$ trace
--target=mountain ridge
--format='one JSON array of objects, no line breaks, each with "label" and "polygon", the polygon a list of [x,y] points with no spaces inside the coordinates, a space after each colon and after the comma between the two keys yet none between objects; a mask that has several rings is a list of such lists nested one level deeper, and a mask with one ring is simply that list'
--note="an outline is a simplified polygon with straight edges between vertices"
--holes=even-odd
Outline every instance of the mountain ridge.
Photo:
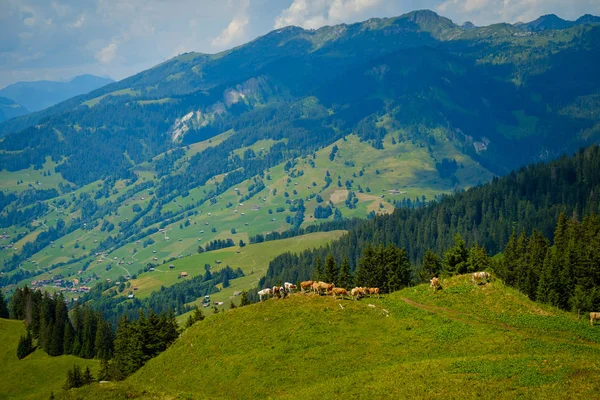
[{"label": "mountain ridge", "polygon": [[33,112],[39,111],[76,96],[87,93],[107,84],[114,82],[111,78],[100,77],[89,74],[83,74],[75,77],[67,81],[51,81],[47,80],[31,81],[19,81],[0,89],[0,95],[22,104],[29,110]]}]

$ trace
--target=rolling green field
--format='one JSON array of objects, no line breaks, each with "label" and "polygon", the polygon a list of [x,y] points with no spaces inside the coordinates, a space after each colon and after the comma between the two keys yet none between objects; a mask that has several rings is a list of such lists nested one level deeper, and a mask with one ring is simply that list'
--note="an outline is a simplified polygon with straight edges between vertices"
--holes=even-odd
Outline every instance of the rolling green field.
[{"label": "rolling green field", "polygon": [[283,299],[267,301],[212,316],[188,329],[167,351],[154,359],[124,382],[101,385],[66,393],[65,398],[344,398],[595,398],[600,388],[600,326],[591,327],[588,320],[535,303],[499,281],[480,286],[471,285],[468,275],[442,280],[442,291],[434,293],[425,285],[405,289],[379,299],[370,298],[354,301],[298,294]]},{"label": "rolling green field", "polygon": [[[352,134],[309,156],[296,159],[290,169],[281,164],[265,171],[263,182],[265,187],[247,198],[255,181],[251,179],[229,188],[211,201],[200,201],[224,176],[217,176],[162,205],[159,211],[175,216],[161,220],[143,229],[161,230],[138,240],[126,240],[123,244],[98,253],[97,247],[110,236],[119,237],[122,225],[132,220],[156,198],[153,188],[141,188],[147,181],[159,179],[155,170],[157,164],[165,155],[161,155],[132,169],[140,178],[128,187],[125,181],[116,181],[110,189],[108,197],[95,195],[103,188],[103,182],[95,182],[45,202],[50,208],[46,214],[28,226],[6,229],[13,238],[22,232],[23,237],[13,243],[13,239],[0,239],[0,245],[14,243],[12,248],[0,246],[0,262],[9,259],[41,233],[56,225],[58,219],[70,222],[82,215],[82,199],[90,196],[100,207],[112,204],[116,209],[94,224],[80,228],[56,240],[23,262],[18,269],[7,272],[8,276],[22,270],[34,272],[34,276],[20,281],[19,285],[63,275],[68,280],[90,278],[89,286],[106,279],[114,280],[123,275],[153,278],[141,271],[149,263],[160,265],[173,259],[180,260],[197,253],[197,248],[213,240],[231,238],[237,245],[241,239],[247,243],[250,236],[289,229],[293,226],[285,220],[296,213],[290,210],[292,201],[302,199],[306,209],[302,226],[332,220],[333,215],[325,219],[316,219],[314,214],[317,207],[330,205],[341,212],[342,216],[364,218],[370,213],[388,213],[393,211],[395,200],[422,198],[431,199],[440,194],[451,192],[457,183],[464,188],[487,181],[493,176],[477,163],[460,152],[439,132],[430,132],[439,139],[427,148],[399,138],[406,133],[396,130],[384,116],[378,124],[389,132],[383,142],[383,149],[377,149]],[[184,147],[185,155],[172,165],[172,174],[182,173],[188,159],[209,147],[217,145],[234,133],[227,131],[209,140]],[[263,140],[235,151],[242,158],[245,150],[252,149],[257,157],[264,157],[277,141]],[[459,166],[452,179],[441,177],[435,165],[443,158],[455,159]],[[47,177],[41,176],[42,187],[56,187],[59,173]],[[0,180],[15,190],[9,183],[18,181],[11,172],[1,171]],[[103,223],[115,226],[113,231],[102,230]],[[352,191],[357,201],[351,204],[346,201]],[[334,157],[330,157],[334,144],[339,149]],[[328,172],[332,181],[328,186],[325,181]],[[157,209],[156,204],[150,213]]]},{"label": "rolling green field", "polygon": [[[319,232],[283,240],[266,242],[247,246],[241,248],[237,246],[194,255],[190,257],[186,257],[158,267],[154,271],[143,274],[140,278],[131,280],[131,286],[139,288],[135,292],[137,297],[146,297],[154,291],[159,290],[161,286],[170,286],[181,281],[180,276],[182,272],[187,272],[189,278],[205,273],[205,264],[211,265],[212,271],[216,271],[228,265],[234,269],[241,268],[246,277],[233,280],[234,285],[220,294],[229,296],[235,291],[255,287],[256,282],[261,278],[266,271],[270,261],[278,255],[287,252],[298,253],[305,250],[324,245],[342,236],[346,231],[332,231],[330,232]],[[174,269],[168,268],[172,263]],[[220,263],[216,264],[217,259]]]},{"label": "rolling green field", "polygon": [[73,356],[65,356],[51,357],[41,350],[38,350],[21,360],[16,357],[16,351],[20,336],[25,334],[25,324],[21,321],[0,319],[0,399],[48,399],[52,391],[56,396],[61,392],[66,379],[67,370],[76,364],[83,368],[89,365],[93,375],[97,374],[99,367],[99,360],[87,360]]}]

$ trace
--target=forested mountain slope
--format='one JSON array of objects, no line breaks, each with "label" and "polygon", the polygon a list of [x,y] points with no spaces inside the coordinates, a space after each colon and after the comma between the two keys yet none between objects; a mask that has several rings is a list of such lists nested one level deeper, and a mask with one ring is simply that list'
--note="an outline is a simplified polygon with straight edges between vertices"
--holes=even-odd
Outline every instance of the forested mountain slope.
[{"label": "forested mountain slope", "polygon": [[552,241],[557,222],[561,213],[577,218],[600,213],[600,147],[594,146],[577,152],[572,158],[564,157],[547,164],[530,165],[479,187],[473,188],[465,192],[443,197],[440,201],[417,209],[401,208],[388,215],[379,216],[356,227],[329,247],[297,255],[285,254],[278,257],[271,262],[265,278],[261,280],[259,287],[268,287],[279,282],[303,280],[313,276],[317,258],[323,259],[331,253],[339,266],[346,257],[354,271],[367,246],[393,244],[407,250],[408,258],[419,266],[429,248],[439,255],[452,246],[456,234],[460,234],[468,245],[476,244],[484,247],[491,256],[503,251],[513,233],[530,232],[535,229]]}]

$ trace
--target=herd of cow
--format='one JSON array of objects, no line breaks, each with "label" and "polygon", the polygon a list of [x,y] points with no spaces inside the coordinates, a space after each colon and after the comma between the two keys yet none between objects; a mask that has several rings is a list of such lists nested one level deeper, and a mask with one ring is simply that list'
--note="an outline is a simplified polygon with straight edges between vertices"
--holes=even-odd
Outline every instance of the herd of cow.
[{"label": "herd of cow", "polygon": [[[347,296],[351,296],[353,299],[357,300],[362,297],[376,295],[379,299],[380,292],[380,288],[373,288],[355,287],[349,292],[343,288],[336,288],[334,284],[320,281],[315,281],[311,280],[299,283],[302,293],[306,290],[319,294],[325,293],[327,295],[332,295],[334,298]],[[287,294],[292,293],[297,289],[297,285],[287,282],[285,282],[283,286],[275,286],[272,288],[261,289],[258,293],[260,301],[265,297],[273,296],[275,298],[279,298],[287,296]]]},{"label": "herd of cow", "polygon": [[[318,281],[309,280],[301,282],[300,286],[302,293],[306,290],[319,294],[333,295],[334,298],[348,296],[356,300],[363,297],[376,295],[379,299],[380,292],[380,288],[374,288],[356,287],[350,290],[350,292],[343,288],[336,288],[334,284]],[[267,288],[259,291],[258,293],[261,303],[264,297],[272,296],[278,298],[286,297],[288,293],[293,293],[298,287],[294,284],[285,281],[284,286],[275,286],[272,288]],[[477,285],[482,282],[486,283],[492,279],[492,275],[487,272],[474,272],[472,275],[472,282]],[[440,279],[435,277],[430,280],[430,287],[435,291],[441,289]],[[600,312],[590,312],[590,324],[593,326],[596,320],[600,321]]]}]

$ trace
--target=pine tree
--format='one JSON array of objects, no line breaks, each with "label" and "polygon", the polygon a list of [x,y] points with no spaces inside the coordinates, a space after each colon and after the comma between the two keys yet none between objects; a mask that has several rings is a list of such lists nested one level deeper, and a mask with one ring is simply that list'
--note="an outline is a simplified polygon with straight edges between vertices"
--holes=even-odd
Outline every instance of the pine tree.
[{"label": "pine tree", "polygon": [[428,249],[425,253],[421,270],[420,274],[421,280],[425,281],[429,281],[434,277],[438,277],[442,269],[442,262],[439,256],[430,249]]},{"label": "pine tree", "polygon": [[194,322],[195,322],[193,316],[191,315],[189,315],[184,326],[185,330],[186,329],[192,326],[193,326]]},{"label": "pine tree", "polygon": [[3,318],[8,319],[9,317],[9,312],[8,307],[6,303],[2,293],[0,291],[0,318]]},{"label": "pine tree", "polygon": [[84,385],[84,377],[81,371],[81,369],[78,365],[74,365],[72,369],[67,370],[67,378],[64,387],[65,390],[68,390],[72,388],[78,388]]},{"label": "pine tree", "polygon": [[372,283],[376,273],[375,254],[375,250],[368,243],[359,262],[356,274],[357,285],[363,287],[373,287]]},{"label": "pine tree", "polygon": [[31,333],[28,329],[27,332],[25,336],[21,336],[17,347],[17,355],[18,359],[22,359],[28,355],[34,350],[32,341],[32,337]]},{"label": "pine tree", "polygon": [[75,336],[75,332],[70,322],[65,325],[63,343],[63,354],[72,354],[74,337]]},{"label": "pine tree", "polygon": [[467,272],[468,252],[464,240],[460,234],[456,234],[454,237],[454,246],[447,250],[444,256],[444,266],[445,272],[451,275],[459,274],[463,274]]},{"label": "pine tree", "polygon": [[109,361],[104,359],[101,359],[100,364],[100,370],[98,376],[98,381],[106,381],[110,379],[110,368]]},{"label": "pine tree", "polygon": [[325,269],[324,278],[325,282],[330,283],[337,281],[338,273],[338,269],[334,260],[333,255],[329,254],[326,258],[325,263]]},{"label": "pine tree", "polygon": [[322,262],[320,257],[317,257],[316,261],[316,265],[314,275],[314,279],[312,280],[320,281],[324,279],[324,274],[323,269]]},{"label": "pine tree", "polygon": [[474,244],[469,251],[469,257],[467,263],[468,265],[467,272],[473,273],[472,272],[484,271],[490,268],[490,259],[486,252],[485,247]]},{"label": "pine tree", "polygon": [[240,305],[238,306],[242,307],[250,304],[249,300],[248,299],[247,293],[244,289],[241,294]]},{"label": "pine tree", "polygon": [[387,256],[386,257],[386,281],[381,287],[384,291],[393,292],[398,290],[410,284],[411,278],[412,267],[408,258],[408,254],[405,249],[401,249],[395,246],[388,246],[386,249]]},{"label": "pine tree", "polygon": [[95,345],[96,357],[102,360],[107,360],[111,358],[113,353],[113,343],[114,339],[112,330],[109,323],[98,316],[98,321],[95,340]]},{"label": "pine tree", "polygon": [[344,258],[336,284],[336,286],[347,289],[350,289],[353,285],[353,277],[350,271],[349,263],[347,258]]},{"label": "pine tree", "polygon": [[81,352],[80,356],[88,359],[94,358],[95,354],[96,325],[96,317],[94,312],[90,308],[84,308],[83,325],[82,343]]},{"label": "pine tree", "polygon": [[85,370],[82,377],[82,384],[84,385],[88,385],[92,383],[93,383],[94,380],[90,370],[89,366],[86,366]]}]

